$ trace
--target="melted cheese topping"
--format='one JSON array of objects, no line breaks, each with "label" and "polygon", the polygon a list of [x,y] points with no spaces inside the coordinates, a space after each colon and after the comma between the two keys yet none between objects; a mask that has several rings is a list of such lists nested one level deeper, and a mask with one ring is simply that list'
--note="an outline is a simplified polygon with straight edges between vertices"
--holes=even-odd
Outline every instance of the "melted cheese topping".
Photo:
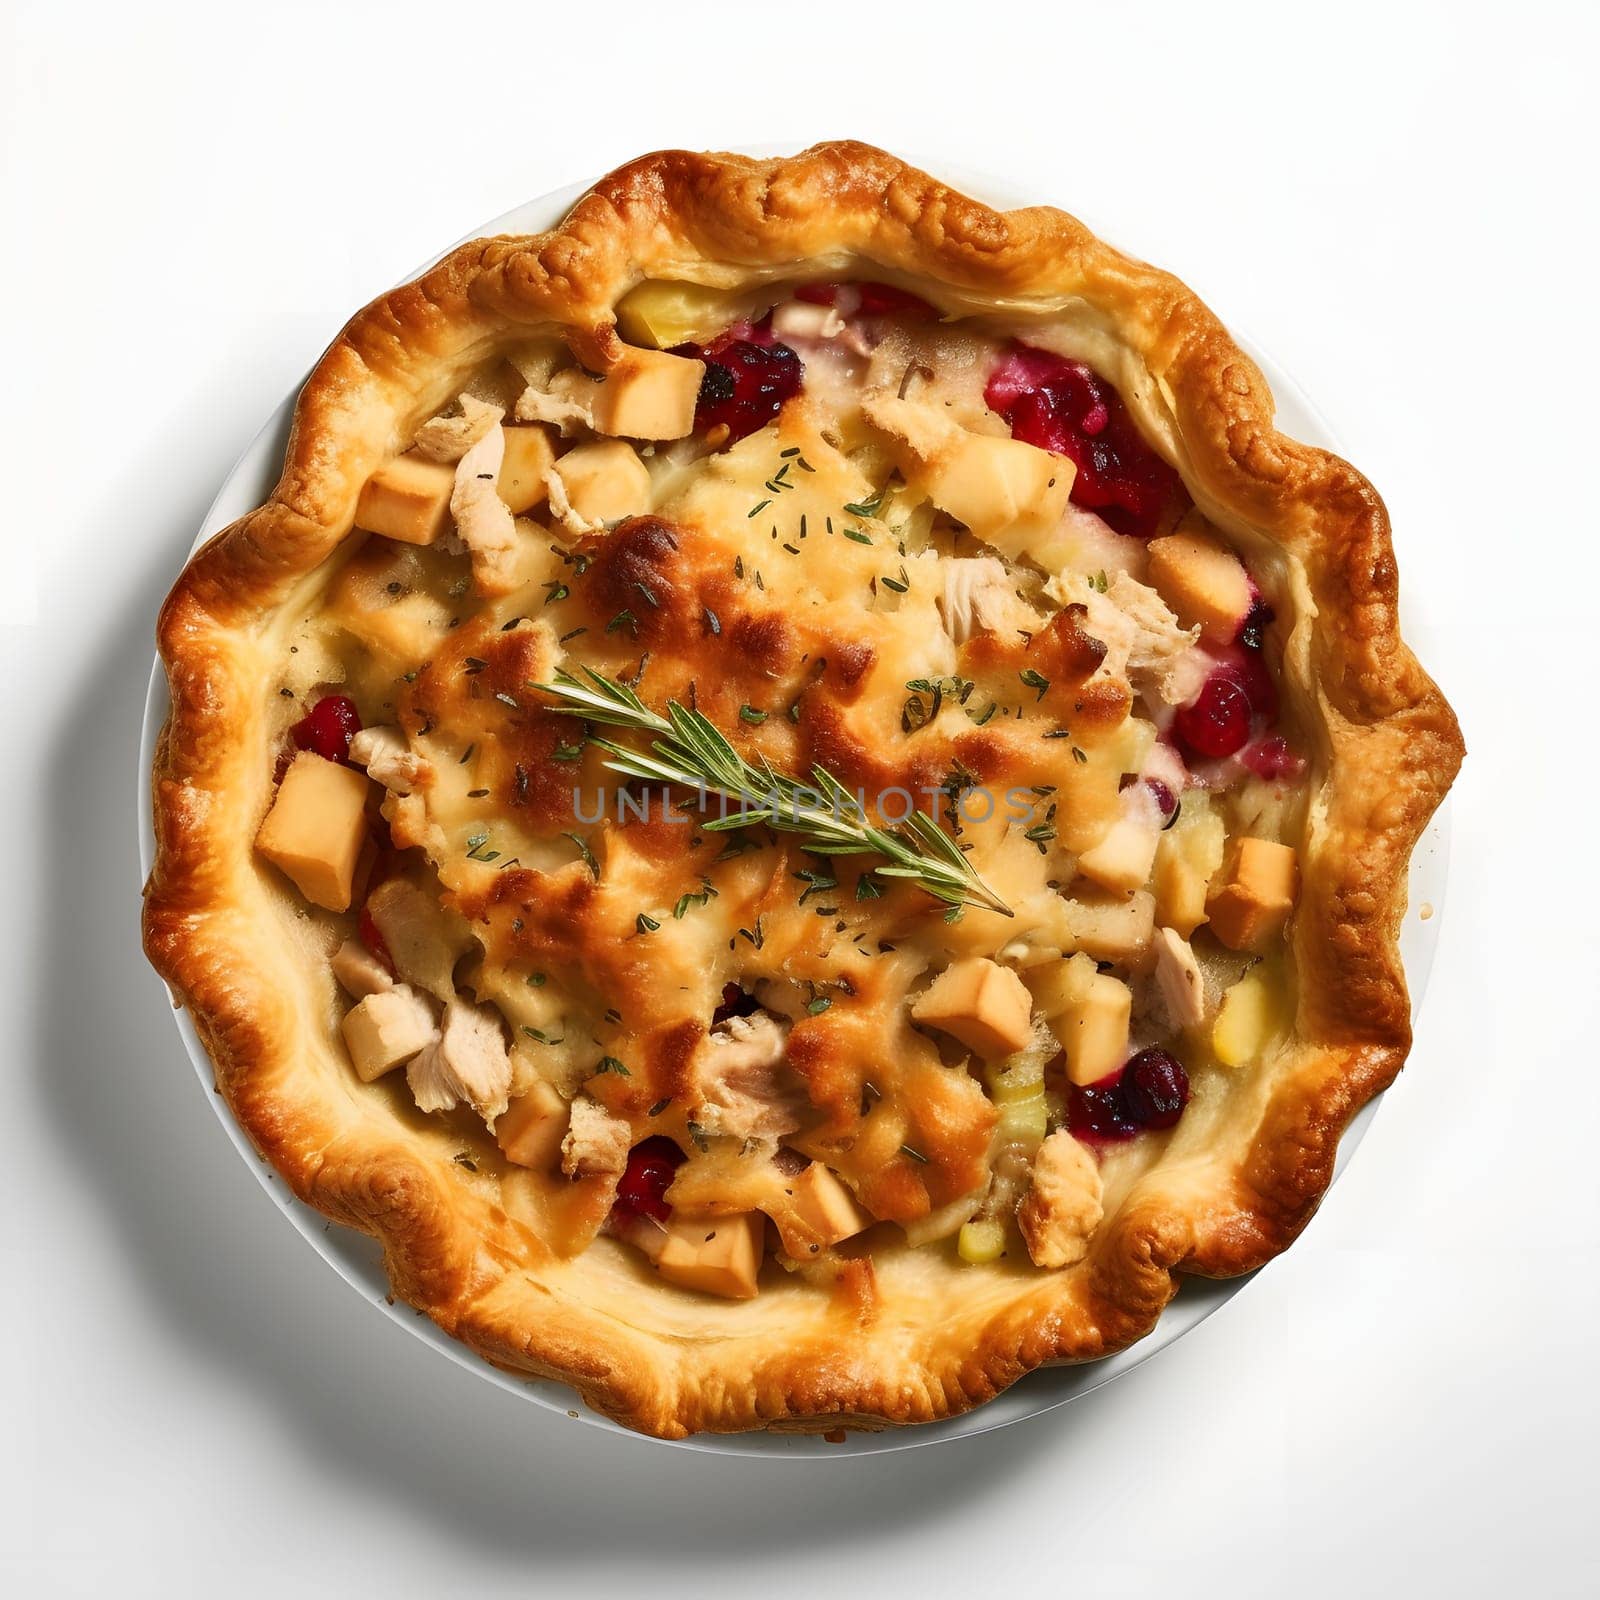
[{"label": "melted cheese topping", "polygon": [[[561,1251],[581,1248],[605,1220],[627,1145],[665,1134],[688,1155],[669,1196],[695,1213],[772,1209],[773,1149],[826,1165],[872,1221],[931,1239],[1017,1206],[1038,1141],[1061,1122],[1083,1030],[1107,1025],[1083,972],[1131,992],[1108,1061],[1211,1015],[1244,961],[1194,932],[1240,811],[1255,811],[1247,831],[1275,838],[1295,791],[1233,770],[1190,771],[1158,734],[1207,675],[1207,650],[1147,581],[1148,548],[1073,505],[1038,527],[1013,519],[986,539],[947,511],[970,489],[948,481],[950,441],[1011,439],[982,397],[1004,330],[876,324],[871,336],[835,317],[791,319],[806,385],[769,426],[718,452],[697,439],[640,447],[649,502],[619,522],[582,513],[582,473],[558,465],[593,436],[576,412],[550,399],[559,354],[518,351],[516,369],[530,381],[512,413],[560,424],[550,498],[525,517],[481,506],[501,457],[500,432],[476,400],[424,427],[425,449],[493,463],[454,491],[460,535],[420,546],[371,535],[352,550],[298,637],[295,688],[310,691],[315,670],[345,686],[383,737],[367,740],[393,848],[378,874],[406,878],[471,938],[444,982],[504,1025],[502,1073],[514,1108],[575,1106],[563,1157],[546,1141],[536,1228]],[[672,699],[701,711],[751,760],[796,775],[822,765],[890,823],[915,805],[939,818],[1013,915],[973,907],[956,914],[914,884],[873,875],[874,855],[823,857],[764,827],[713,833],[716,801],[620,782],[582,726],[534,686],[585,666],[628,684],[656,710]],[[1024,979],[1025,1048],[987,1061],[961,1042],[961,1028],[918,1025],[911,1007],[939,973],[962,961],[990,962]],[[712,1021],[730,984],[759,1005],[754,1031]],[[1160,786],[1184,797],[1178,826],[1161,832]],[[505,397],[505,362],[476,387]],[[1162,993],[1185,995],[1184,1017],[1165,1015]],[[1158,951],[1184,971],[1155,973]]]}]

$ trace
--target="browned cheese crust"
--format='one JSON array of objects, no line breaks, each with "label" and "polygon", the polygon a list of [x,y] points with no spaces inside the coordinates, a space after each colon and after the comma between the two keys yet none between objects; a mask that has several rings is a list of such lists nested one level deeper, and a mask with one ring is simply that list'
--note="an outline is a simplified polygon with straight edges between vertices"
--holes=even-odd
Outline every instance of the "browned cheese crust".
[{"label": "browned cheese crust", "polygon": [[[173,701],[153,772],[158,853],[145,896],[147,954],[193,1017],[234,1115],[300,1200],[381,1240],[395,1292],[498,1366],[575,1385],[588,1403],[630,1427],[673,1438],[693,1431],[910,1424],[964,1412],[1042,1364],[1095,1360],[1148,1334],[1183,1273],[1225,1276],[1252,1271],[1295,1239],[1328,1187],[1341,1130],[1399,1072],[1410,1043],[1408,999],[1397,947],[1410,853],[1464,754],[1455,716],[1399,635],[1396,567],[1385,506],[1347,462],[1276,432],[1269,387],[1212,314],[1176,278],[1119,254],[1058,210],[992,211],[877,149],[844,141],[775,162],[673,151],[644,157],[603,178],[549,234],[476,240],[356,315],[320,361],[299,399],[282,476],[268,502],[213,539],[187,566],[160,615],[159,640]],[[1292,934],[1295,1014],[1290,1045],[1192,1110],[1164,1158],[1146,1165],[1075,1267],[1042,1273],[1023,1260],[964,1266],[946,1252],[887,1246],[828,1288],[794,1275],[744,1302],[671,1291],[613,1240],[564,1260],[518,1220],[532,1174],[463,1165],[453,1131],[360,1084],[335,1060],[334,997],[325,962],[251,849],[274,776],[269,724],[278,669],[262,642],[271,619],[304,600],[349,532],[360,487],[497,345],[528,331],[564,330],[586,367],[602,371],[618,357],[613,305],[644,278],[681,278],[726,289],[767,280],[853,275],[923,287],[945,310],[1070,316],[1203,511],[1294,599],[1282,686],[1309,743],[1311,799],[1297,840],[1303,882]]]}]

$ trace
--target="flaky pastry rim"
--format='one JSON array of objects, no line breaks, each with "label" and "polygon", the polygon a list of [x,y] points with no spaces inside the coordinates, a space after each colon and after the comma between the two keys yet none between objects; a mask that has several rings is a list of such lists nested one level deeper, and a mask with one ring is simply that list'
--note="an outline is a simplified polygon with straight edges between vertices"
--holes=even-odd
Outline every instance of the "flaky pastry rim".
[{"label": "flaky pastry rim", "polygon": [[[1345,461],[1276,432],[1268,384],[1199,299],[1173,276],[1120,254],[1057,209],[995,212],[881,150],[837,141],[779,161],[669,150],[637,159],[600,180],[548,234],[475,240],[355,315],[320,361],[299,397],[282,476],[268,501],[217,536],[189,562],[164,606],[157,631],[172,698],[152,773],[156,851],[143,909],[146,954],[192,1017],[234,1116],[300,1200],[381,1240],[394,1292],[500,1367],[573,1385],[590,1405],[630,1427],[671,1438],[702,1430],[898,1425],[945,1418],[988,1400],[1033,1367],[1110,1355],[1150,1332],[1183,1272],[1224,1277],[1255,1270],[1298,1236],[1331,1181],[1339,1136],[1353,1115],[1400,1071],[1410,1044],[1409,1004],[1397,945],[1410,853],[1465,754],[1454,713],[1399,636],[1396,568],[1387,513],[1372,485]],[[605,366],[618,348],[611,307],[632,284],[651,275],[730,283],[842,265],[935,286],[953,307],[1032,309],[1070,301],[1133,353],[1156,381],[1191,490],[1210,512],[1246,525],[1304,570],[1309,630],[1283,669],[1323,744],[1293,936],[1298,1001],[1291,1047],[1279,1055],[1267,1107],[1198,1193],[1192,1179],[1163,1198],[1159,1172],[1098,1230],[1088,1262],[1062,1273],[1014,1274],[1015,1293],[920,1340],[881,1340],[849,1318],[729,1360],[708,1307],[704,1341],[633,1327],[544,1288],[527,1269],[507,1270],[479,1209],[457,1203],[458,1173],[395,1142],[356,1136],[295,1063],[303,1013],[260,961],[261,888],[250,845],[261,807],[251,632],[348,534],[360,483],[416,422],[451,398],[451,380],[471,355],[531,324],[558,323],[588,365]]]}]

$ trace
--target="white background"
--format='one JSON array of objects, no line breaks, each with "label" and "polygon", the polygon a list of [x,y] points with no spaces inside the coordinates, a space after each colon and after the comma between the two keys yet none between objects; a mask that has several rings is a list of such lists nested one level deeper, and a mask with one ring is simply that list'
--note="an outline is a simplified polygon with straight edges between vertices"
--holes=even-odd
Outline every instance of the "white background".
[{"label": "white background", "polygon": [[[1594,1593],[1600,1218],[1596,1179],[1595,656],[1595,24],[1585,6],[878,5],[457,5],[57,6],[3,6],[4,583],[0,619],[7,755],[0,804],[15,909],[0,938],[10,1079],[0,1111],[0,1572],[14,1594],[379,1593],[630,1595],[797,1592],[1307,1595]],[[1419,649],[1460,710],[1472,754],[1457,792],[1452,887],[1414,1056],[1347,1175],[1301,1242],[1192,1337],[1111,1387],[1038,1421],[928,1451],[815,1462],[728,1461],[616,1439],[507,1399],[376,1317],[286,1227],[216,1125],[137,949],[137,868],[130,783],[155,610],[230,462],[352,309],[488,215],[652,147],[807,141],[846,134],[995,172],[1175,270],[1299,377],[1389,501]]]}]

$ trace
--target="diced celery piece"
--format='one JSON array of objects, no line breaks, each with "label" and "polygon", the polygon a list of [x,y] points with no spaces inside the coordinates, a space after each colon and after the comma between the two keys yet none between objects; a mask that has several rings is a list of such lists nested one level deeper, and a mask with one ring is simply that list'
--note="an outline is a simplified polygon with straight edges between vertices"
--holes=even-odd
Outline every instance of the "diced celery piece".
[{"label": "diced celery piece", "polygon": [[1048,1109],[1043,1091],[1037,1090],[1027,1098],[1004,1101],[999,1107],[998,1131],[1002,1140],[1037,1144],[1044,1139],[1048,1126]]},{"label": "diced celery piece", "polygon": [[647,280],[630,291],[616,306],[617,329],[632,344],[664,350],[685,342],[703,342],[729,326],[747,312],[749,298],[691,283]]},{"label": "diced celery piece", "polygon": [[1251,1063],[1259,1057],[1279,1027],[1279,1000],[1276,984],[1267,972],[1258,967],[1248,973],[1225,992],[1212,1029],[1212,1048],[1219,1062],[1227,1067],[1239,1067]]},{"label": "diced celery piece", "polygon": [[961,1259],[972,1264],[982,1264],[997,1259],[1005,1250],[1006,1232],[1003,1223],[994,1217],[969,1221],[961,1227],[958,1237],[957,1248]]}]

